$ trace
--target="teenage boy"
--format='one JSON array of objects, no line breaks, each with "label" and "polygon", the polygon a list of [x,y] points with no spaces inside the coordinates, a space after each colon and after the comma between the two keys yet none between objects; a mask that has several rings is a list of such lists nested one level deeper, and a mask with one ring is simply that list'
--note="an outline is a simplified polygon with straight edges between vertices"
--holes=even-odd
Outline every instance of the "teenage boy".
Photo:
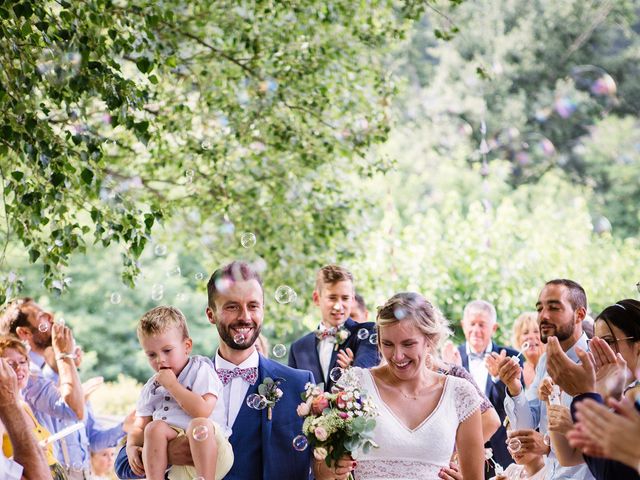
[{"label": "teenage boy", "polygon": [[328,265],[320,269],[316,277],[316,285],[313,295],[313,302],[320,309],[321,321],[317,329],[294,342],[290,347],[289,367],[311,371],[318,382],[324,382],[325,391],[329,391],[338,377],[331,373],[336,367],[345,368],[351,365],[366,368],[376,366],[379,362],[373,322],[357,323],[349,317],[355,293],[353,275],[342,266]]}]

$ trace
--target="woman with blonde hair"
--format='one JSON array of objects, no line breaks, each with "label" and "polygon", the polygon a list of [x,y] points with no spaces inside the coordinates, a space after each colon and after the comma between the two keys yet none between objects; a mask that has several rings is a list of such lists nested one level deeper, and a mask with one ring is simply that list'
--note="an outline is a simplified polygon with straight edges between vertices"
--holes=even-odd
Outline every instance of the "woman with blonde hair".
[{"label": "woman with blonde hair", "polygon": [[[18,388],[20,392],[26,387],[30,374],[28,353],[26,348],[22,342],[17,338],[10,335],[0,336],[0,357],[4,358],[11,367],[15,370],[18,382]],[[37,440],[41,442],[45,440],[52,434],[38,422],[33,412],[27,403],[22,400],[21,402],[27,422],[32,427],[32,431]],[[67,477],[63,469],[54,456],[52,443],[44,446],[46,459],[52,474],[54,480],[66,480]],[[2,449],[5,456],[10,457],[13,453],[13,446],[1,423],[0,433],[2,433]]]},{"label": "woman with blonde hair", "polygon": [[357,462],[350,458],[342,458],[330,468],[322,461],[314,463],[315,479],[345,479],[353,469],[359,480],[373,480],[399,478],[407,480],[416,480],[452,477],[446,472],[455,449],[459,455],[459,469],[455,473],[456,477],[471,480],[483,479],[484,454],[480,408],[481,401],[473,386],[464,379],[436,372],[428,367],[428,357],[436,354],[439,341],[449,333],[446,321],[437,308],[419,294],[411,292],[394,294],[379,311],[377,318],[378,346],[387,363],[368,370],[354,367],[363,389],[377,406],[379,414],[372,436],[379,447],[358,456]]},{"label": "woman with blonde hair", "polygon": [[516,349],[521,351],[524,357],[523,374],[525,387],[529,387],[535,377],[535,370],[538,362],[544,351],[544,346],[541,341],[536,312],[525,312],[518,316],[512,325],[512,346]]}]

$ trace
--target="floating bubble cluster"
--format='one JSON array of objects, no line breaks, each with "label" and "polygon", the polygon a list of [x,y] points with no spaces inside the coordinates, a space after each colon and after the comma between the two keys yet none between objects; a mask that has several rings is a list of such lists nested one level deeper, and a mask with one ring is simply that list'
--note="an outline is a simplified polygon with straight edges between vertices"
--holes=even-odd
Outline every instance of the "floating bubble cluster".
[{"label": "floating bubble cluster", "polygon": [[296,292],[290,287],[286,285],[282,285],[277,288],[275,292],[274,297],[277,302],[281,304],[287,304],[295,301],[297,297]]},{"label": "floating bubble cluster", "polygon": [[255,393],[247,396],[246,401],[247,406],[253,409],[259,410],[263,410],[267,406],[267,402],[265,398],[261,395]]}]

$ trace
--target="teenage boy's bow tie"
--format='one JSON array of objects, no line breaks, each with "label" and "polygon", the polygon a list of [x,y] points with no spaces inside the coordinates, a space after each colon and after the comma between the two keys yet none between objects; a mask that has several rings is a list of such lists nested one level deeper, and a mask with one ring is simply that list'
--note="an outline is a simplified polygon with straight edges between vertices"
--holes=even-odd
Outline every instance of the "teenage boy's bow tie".
[{"label": "teenage boy's bow tie", "polygon": [[335,338],[338,329],[335,327],[329,327],[329,328],[322,326],[320,326],[315,332],[316,337],[320,340],[323,340],[329,338]]},{"label": "teenage boy's bow tie", "polygon": [[258,371],[257,367],[245,368],[243,369],[237,367],[233,369],[218,369],[217,372],[220,379],[224,386],[226,385],[234,378],[240,377],[247,382],[252,385],[257,381]]}]

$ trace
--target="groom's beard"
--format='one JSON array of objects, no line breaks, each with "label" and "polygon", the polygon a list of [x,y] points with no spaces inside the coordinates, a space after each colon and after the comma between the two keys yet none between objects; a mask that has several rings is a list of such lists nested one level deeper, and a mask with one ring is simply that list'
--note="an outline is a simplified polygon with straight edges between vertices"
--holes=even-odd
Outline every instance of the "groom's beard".
[{"label": "groom's beard", "polygon": [[[227,326],[223,325],[218,321],[216,324],[220,338],[229,347],[236,350],[245,350],[253,346],[256,340],[260,334],[262,325],[257,325],[252,322],[238,322]],[[251,337],[247,339],[242,343],[237,343],[234,339],[235,334],[233,328],[241,328],[244,327],[253,328],[253,333]]]}]

